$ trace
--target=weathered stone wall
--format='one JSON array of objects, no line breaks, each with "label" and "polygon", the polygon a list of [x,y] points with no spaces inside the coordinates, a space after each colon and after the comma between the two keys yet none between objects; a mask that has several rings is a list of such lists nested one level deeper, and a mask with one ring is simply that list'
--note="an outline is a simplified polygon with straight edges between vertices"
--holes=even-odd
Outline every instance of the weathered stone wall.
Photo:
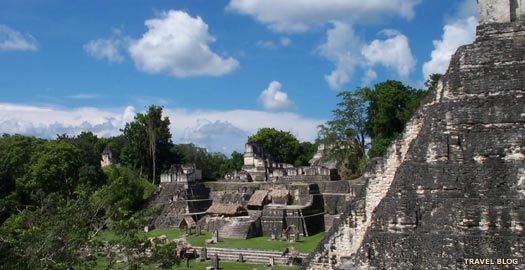
[{"label": "weathered stone wall", "polygon": [[389,149],[387,155],[365,174],[367,182],[364,195],[354,202],[339,226],[335,227],[312,258],[311,269],[351,269],[358,267],[378,269],[472,269],[463,260],[471,258],[517,258],[519,264],[475,269],[524,269],[525,237],[523,229],[525,221],[525,26],[522,22],[503,24],[483,25],[478,28],[478,38],[474,44],[460,48],[453,57],[449,69],[440,82],[436,91],[430,95],[408,124],[404,132]]},{"label": "weathered stone wall", "polygon": [[478,16],[480,24],[491,23],[506,23],[511,21],[511,13],[510,0],[478,0]]},{"label": "weathered stone wall", "polygon": [[185,184],[177,183],[162,183],[159,188],[149,201],[146,207],[155,207],[160,209],[160,213],[153,218],[151,225],[157,228],[169,228],[176,227],[185,216],[190,215],[196,218],[200,218],[206,210],[211,205],[212,201],[208,198],[210,190],[203,185],[199,183],[191,185],[187,188]]}]

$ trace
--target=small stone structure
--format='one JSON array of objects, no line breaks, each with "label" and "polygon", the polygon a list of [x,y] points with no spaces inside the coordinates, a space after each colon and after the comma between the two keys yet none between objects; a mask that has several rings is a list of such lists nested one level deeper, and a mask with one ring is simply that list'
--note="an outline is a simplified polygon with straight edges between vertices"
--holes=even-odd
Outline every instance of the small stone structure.
[{"label": "small stone structure", "polygon": [[224,176],[225,180],[248,182],[254,181],[257,182],[271,182],[294,181],[317,181],[336,180],[340,179],[335,167],[328,167],[321,165],[319,160],[324,152],[324,145],[321,145],[316,157],[312,161],[311,166],[295,167],[290,164],[274,162],[273,158],[257,143],[253,142],[249,142],[245,145],[244,162],[241,172],[231,172]]},{"label": "small stone structure", "polygon": [[256,190],[250,197],[247,206],[252,209],[257,210],[262,210],[262,207],[267,203],[268,199],[268,190]]},{"label": "small stone structure", "polygon": [[209,197],[210,189],[205,187],[201,180],[201,171],[193,164],[184,165],[178,164],[174,164],[166,171],[161,176],[161,182],[158,188],[148,203],[148,207],[161,207],[161,212],[155,217],[153,217],[152,224],[154,228],[169,228],[178,227],[183,222],[197,221],[206,214],[206,210],[210,207],[212,201]]},{"label": "small stone structure", "polygon": [[108,165],[114,164],[117,162],[111,149],[112,148],[107,147],[103,150],[101,160],[101,167],[110,166]]},{"label": "small stone structure", "polygon": [[211,207],[206,211],[206,214],[210,215],[219,216],[227,216],[231,217],[236,216],[241,216],[246,215],[248,214],[246,209],[241,205],[237,203],[238,204],[229,204],[213,203]]},{"label": "small stone structure", "polygon": [[499,23],[510,23],[508,22],[523,20],[525,17],[525,0],[478,0],[478,16],[480,24]]},{"label": "small stone structure", "polygon": [[197,169],[195,164],[188,164],[184,165],[178,164],[173,164],[170,169],[161,174],[160,179],[161,183],[181,183],[186,184],[202,180],[202,174],[201,170]]},{"label": "small stone structure", "polygon": [[191,235],[192,231],[192,229],[198,227],[192,217],[186,216],[180,222],[178,226],[179,229],[184,229],[188,235]]}]

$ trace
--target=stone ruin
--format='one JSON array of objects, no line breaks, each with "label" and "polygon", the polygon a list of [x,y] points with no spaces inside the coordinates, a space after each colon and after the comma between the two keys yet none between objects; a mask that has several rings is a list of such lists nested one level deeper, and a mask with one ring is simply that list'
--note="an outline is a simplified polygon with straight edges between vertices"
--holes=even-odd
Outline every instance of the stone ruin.
[{"label": "stone ruin", "polygon": [[242,169],[240,172],[231,172],[225,176],[225,180],[252,182],[275,182],[298,181],[319,181],[340,180],[337,169],[331,163],[329,168],[320,161],[324,151],[324,145],[320,146],[315,156],[310,162],[311,166],[296,167],[290,164],[275,162],[271,155],[266,152],[262,146],[254,142],[248,142],[245,146],[245,150]]},{"label": "stone ruin", "polygon": [[[525,269],[525,236],[524,232],[525,220],[525,24],[524,0],[500,1],[479,0],[479,23],[475,43],[459,48],[452,58],[448,70],[438,83],[437,89],[429,94],[397,140],[391,144],[385,156],[370,163],[364,175],[364,185],[309,259],[304,269]],[[485,258],[496,265],[471,265]]]},{"label": "stone ruin", "polygon": [[183,221],[190,224],[190,219],[195,222],[205,215],[207,209],[211,206],[212,202],[209,196],[210,190],[203,184],[201,170],[197,169],[195,164],[174,164],[166,171],[162,173],[160,177],[161,181],[159,186],[146,206],[159,208],[160,213],[154,217],[150,225],[154,228],[173,228],[179,226]]},{"label": "stone ruin", "polygon": [[111,149],[112,148],[107,147],[103,150],[101,160],[100,162],[102,167],[108,166],[116,163],[117,161]]},{"label": "stone ruin", "polygon": [[187,188],[188,184],[197,182],[202,180],[202,171],[196,168],[196,164],[188,164],[184,165],[178,164],[174,164],[168,170],[161,174],[160,179],[160,183],[177,183],[184,184]]},{"label": "stone ruin", "polygon": [[332,223],[337,220],[344,209],[344,205],[350,201],[363,184],[358,181],[340,180],[336,169],[322,162],[323,150],[322,146],[312,160],[312,167],[296,167],[286,164],[277,163],[256,143],[246,143],[243,170],[239,172],[233,172],[215,182],[202,183],[200,170],[191,164],[185,165],[176,164],[162,174],[160,186],[148,203],[148,207],[160,207],[160,214],[151,220],[150,228],[174,228],[185,222],[190,218],[198,224],[199,228],[212,232],[217,231],[221,237],[243,239],[263,235],[278,240],[285,237],[285,233],[292,228],[302,237],[312,235],[331,227]]}]

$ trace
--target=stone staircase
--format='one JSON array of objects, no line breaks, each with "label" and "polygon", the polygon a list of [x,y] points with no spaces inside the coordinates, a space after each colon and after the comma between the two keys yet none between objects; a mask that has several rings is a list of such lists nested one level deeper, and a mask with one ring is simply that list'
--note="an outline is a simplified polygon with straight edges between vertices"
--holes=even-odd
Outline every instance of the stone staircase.
[{"label": "stone staircase", "polygon": [[242,221],[236,220],[232,220],[232,221],[226,224],[220,228],[219,233],[219,237],[221,238],[242,239],[247,239],[251,223],[251,222]]},{"label": "stone staircase", "polygon": [[[287,265],[289,261],[288,255],[283,256],[283,252],[279,251],[260,250],[246,249],[219,248],[218,248],[212,247],[207,247],[207,260],[216,255],[217,255],[220,260],[229,261],[239,261],[239,254],[242,254],[244,262],[248,263],[261,264],[265,264],[269,263],[271,257],[274,259],[274,265]],[[299,253],[298,258],[303,259],[307,257],[308,253]],[[200,257],[200,248],[196,248],[198,254]]]}]

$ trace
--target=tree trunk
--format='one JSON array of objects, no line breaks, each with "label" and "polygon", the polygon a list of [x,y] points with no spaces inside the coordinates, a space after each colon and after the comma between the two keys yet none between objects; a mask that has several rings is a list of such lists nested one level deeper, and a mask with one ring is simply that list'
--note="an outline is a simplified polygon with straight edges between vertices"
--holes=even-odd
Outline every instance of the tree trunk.
[{"label": "tree trunk", "polygon": [[156,153],[155,149],[156,151],[155,147],[152,152],[152,156],[153,170],[153,176],[152,183],[154,184],[156,176]]}]

